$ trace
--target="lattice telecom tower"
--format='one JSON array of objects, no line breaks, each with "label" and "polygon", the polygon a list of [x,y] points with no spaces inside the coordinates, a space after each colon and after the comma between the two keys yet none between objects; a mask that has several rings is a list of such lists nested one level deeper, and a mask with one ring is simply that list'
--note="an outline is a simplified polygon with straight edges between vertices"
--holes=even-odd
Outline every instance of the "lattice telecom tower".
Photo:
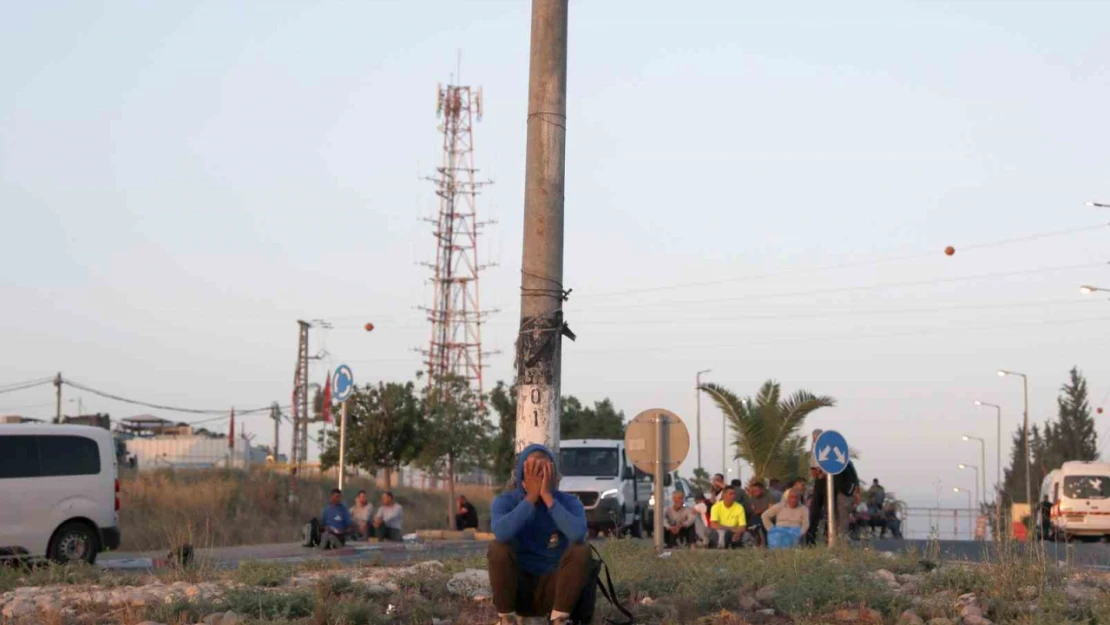
[{"label": "lattice telecom tower", "polygon": [[486,314],[480,307],[479,274],[487,267],[478,263],[477,250],[478,235],[485,223],[477,221],[476,200],[480,188],[489,182],[475,182],[474,151],[472,124],[482,116],[482,91],[468,86],[447,85],[437,88],[437,116],[443,119],[439,129],[443,136],[443,160],[434,177],[428,179],[435,183],[439,202],[438,217],[426,220],[435,224],[434,236],[437,244],[435,263],[424,263],[433,270],[433,305],[424,309],[431,324],[431,337],[427,350],[423,350],[430,385],[448,375],[457,375],[470,381],[480,398],[483,391],[483,355],[480,328]]},{"label": "lattice telecom tower", "polygon": [[[293,426],[293,430],[290,462],[293,466],[302,467],[307,461],[309,411],[308,410],[308,367],[309,363],[308,346],[310,323],[298,319],[298,347],[291,407]],[[278,454],[275,448],[275,456]]]}]

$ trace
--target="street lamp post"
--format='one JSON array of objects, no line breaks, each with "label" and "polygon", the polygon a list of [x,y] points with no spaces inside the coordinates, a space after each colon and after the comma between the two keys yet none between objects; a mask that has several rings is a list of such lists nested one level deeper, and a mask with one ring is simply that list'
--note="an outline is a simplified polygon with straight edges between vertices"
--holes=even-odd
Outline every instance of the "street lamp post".
[{"label": "street lamp post", "polygon": [[1110,208],[1110,204],[1106,203],[1098,202],[1094,201],[1090,201],[1086,203],[1088,207],[1103,208]]},{"label": "street lamp post", "polygon": [[961,463],[957,465],[959,469],[973,469],[975,472],[975,491],[976,505],[981,501],[980,496],[980,470],[978,466]]},{"label": "street lamp post", "polygon": [[1088,285],[1083,285],[1079,287],[1079,291],[1083,294],[1091,294],[1097,292],[1110,292],[1110,289],[1104,288]]},{"label": "street lamp post", "polygon": [[698,468],[704,468],[702,461],[702,448],[701,425],[700,403],[701,391],[701,385],[700,378],[702,374],[709,373],[711,369],[707,369],[696,372],[696,424],[697,454],[697,464]]},{"label": "street lamp post", "polygon": [[987,492],[985,481],[986,468],[985,461],[985,439],[967,435],[962,437],[965,442],[973,440],[978,441],[980,445],[980,466],[976,469],[981,469],[982,473],[977,470],[977,489],[980,484],[983,489],[977,493],[977,503],[985,501],[980,498],[980,493],[984,496]]},{"label": "street lamp post", "polygon": [[1028,385],[1028,378],[1025,374],[1006,370],[999,370],[998,375],[1002,377],[1011,376],[1021,376],[1023,383],[1023,429],[1024,451],[1025,481],[1026,501],[1030,507],[1032,513],[1034,502],[1031,496],[1030,444],[1029,437]]},{"label": "street lamp post", "polygon": [[994,404],[976,400],[975,405],[980,406],[995,407],[997,419],[996,423],[997,427],[996,450],[996,476],[995,501],[996,505],[1000,505],[1001,501],[1000,493],[1002,486],[1001,453],[1001,442],[1002,438],[1001,419],[1001,406]]},{"label": "street lamp post", "polygon": [[969,513],[969,538],[974,538],[974,531],[973,522],[974,514],[970,511],[972,510],[971,499],[971,492],[966,489],[962,489],[958,487],[954,487],[952,492],[957,493],[963,492],[966,493],[968,502],[967,504]]}]

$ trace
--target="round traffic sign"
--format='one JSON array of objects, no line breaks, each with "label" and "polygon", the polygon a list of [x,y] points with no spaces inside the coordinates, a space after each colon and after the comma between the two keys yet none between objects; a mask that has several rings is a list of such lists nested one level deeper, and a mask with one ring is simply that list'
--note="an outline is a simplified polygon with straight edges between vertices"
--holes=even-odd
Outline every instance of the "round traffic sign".
[{"label": "round traffic sign", "polygon": [[664,419],[665,442],[664,447],[664,472],[671,472],[677,469],[686,458],[690,447],[689,433],[683,421],[677,414],[665,409],[649,409],[638,414],[627,426],[625,436],[625,445],[628,458],[639,470],[651,474],[655,473],[657,419]]},{"label": "round traffic sign", "polygon": [[827,474],[836,475],[844,471],[849,461],[849,448],[845,438],[837,432],[829,430],[819,435],[815,442],[812,452],[818,467]]},{"label": "round traffic sign", "polygon": [[331,393],[334,400],[340,402],[344,401],[350,396],[354,389],[353,374],[350,368],[346,365],[342,363],[335,371],[332,377],[332,386]]}]

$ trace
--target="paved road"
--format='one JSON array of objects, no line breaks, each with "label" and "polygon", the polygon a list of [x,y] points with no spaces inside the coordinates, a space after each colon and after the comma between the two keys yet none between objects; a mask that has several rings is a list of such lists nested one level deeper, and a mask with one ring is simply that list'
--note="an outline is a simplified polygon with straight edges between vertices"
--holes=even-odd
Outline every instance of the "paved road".
[{"label": "paved road", "polygon": [[[1103,543],[1037,543],[1029,545],[1019,543],[1004,549],[1016,549],[1018,553],[1024,553],[1030,549],[1043,549],[1047,560],[1091,568],[1110,570],[1110,545]],[[944,540],[936,543],[942,560],[960,560],[977,562],[998,560],[997,551],[993,543],[985,542]],[[867,545],[876,550],[897,552],[912,549],[921,554],[929,554],[934,544],[924,540],[872,540]]]},{"label": "paved road", "polygon": [[[345,562],[370,561],[386,564],[398,564],[425,560],[458,557],[484,553],[489,543],[471,540],[467,541],[435,541],[413,544],[382,544],[350,543],[343,549],[327,551],[302,547],[299,543],[270,544],[197,549],[195,553],[196,560],[218,568],[236,568],[240,562],[252,560],[297,563],[315,559],[336,560]],[[102,554],[97,558],[97,565],[106,570],[146,570],[165,566],[166,552],[115,552]]]},{"label": "paved road", "polygon": [[[488,544],[481,541],[432,541],[418,544],[351,544],[344,549],[326,552],[302,547],[295,543],[226,547],[196,550],[196,558],[219,568],[236,568],[241,561],[254,560],[295,563],[315,559],[332,559],[345,562],[372,561],[387,564],[398,564],[417,561],[483,554]],[[978,562],[998,560],[994,543],[944,540],[933,543],[923,540],[872,540],[866,543],[869,548],[881,551],[902,552],[912,549],[926,557],[934,547],[938,549],[940,559]],[[1077,543],[1046,543],[1031,546],[1019,544],[1010,547],[1023,554],[1029,548],[1043,549],[1048,560],[1110,571],[1110,545],[1102,543],[1095,544]],[[164,566],[165,553],[120,553],[101,554],[97,565],[110,570],[143,570]]]}]

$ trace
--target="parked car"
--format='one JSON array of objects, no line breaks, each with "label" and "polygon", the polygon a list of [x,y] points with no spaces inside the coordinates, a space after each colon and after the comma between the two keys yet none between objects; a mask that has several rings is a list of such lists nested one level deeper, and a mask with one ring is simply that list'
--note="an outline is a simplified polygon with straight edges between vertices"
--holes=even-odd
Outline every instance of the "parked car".
[{"label": "parked car", "polygon": [[70,425],[24,424],[0,424],[0,559],[21,558],[34,559],[47,558],[59,563],[94,562],[98,552],[118,548],[121,536],[118,523],[119,493],[116,447],[111,432],[97,427]]}]

